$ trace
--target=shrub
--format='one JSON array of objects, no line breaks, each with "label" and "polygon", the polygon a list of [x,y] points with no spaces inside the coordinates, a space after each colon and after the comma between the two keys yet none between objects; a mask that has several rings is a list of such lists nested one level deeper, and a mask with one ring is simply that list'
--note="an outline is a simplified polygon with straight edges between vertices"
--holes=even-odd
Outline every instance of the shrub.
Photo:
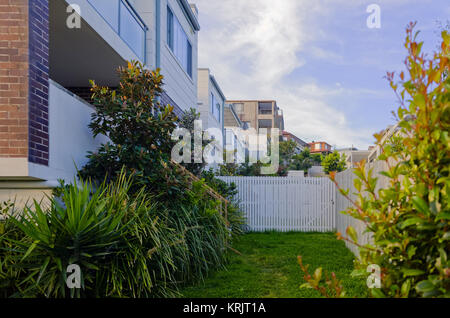
[{"label": "shrub", "polygon": [[[183,114],[179,121],[179,128],[183,128],[190,132],[191,138],[191,163],[182,163],[182,165],[195,175],[199,176],[204,169],[207,164],[203,159],[201,163],[195,163],[195,154],[194,152],[195,148],[194,143],[195,145],[195,121],[200,120],[200,114],[195,109],[191,108]],[[207,132],[202,132],[202,135],[198,137],[200,137],[202,141],[202,146],[201,151],[202,156],[205,148],[212,140],[208,138],[205,138],[204,134]]]},{"label": "shrub", "polygon": [[229,184],[215,177],[214,171],[210,170],[208,171],[203,171],[201,176],[210,187],[216,191],[226,199],[227,199],[229,203],[227,207],[227,217],[228,225],[231,231],[231,241],[238,238],[239,236],[243,234],[243,227],[246,223],[245,218],[243,212],[239,207],[239,202],[235,199],[238,192],[235,184],[233,183]]},{"label": "shrub", "polygon": [[163,91],[163,79],[158,70],[152,71],[145,69],[143,65],[137,62],[128,63],[128,68],[119,67],[120,84],[116,91],[106,87],[101,87],[92,82],[92,94],[93,104],[96,110],[92,115],[90,127],[95,137],[100,134],[108,136],[111,142],[103,145],[94,153],[88,153],[89,163],[79,171],[82,178],[100,182],[106,177],[108,181],[113,180],[119,175],[123,167],[127,167],[126,171],[134,176],[134,191],[139,190],[142,186],[146,186],[147,190],[166,197],[169,202],[180,194],[180,189],[177,185],[180,181],[175,169],[168,164],[174,143],[171,139],[171,134],[176,125],[178,119],[173,112],[173,106],[163,106],[157,99]]},{"label": "shrub", "polygon": [[[448,256],[450,249],[450,208],[449,204],[450,194],[450,141],[449,137],[450,125],[450,80],[448,76],[450,69],[450,35],[444,30],[440,50],[429,59],[421,51],[423,43],[415,41],[418,33],[413,34],[415,23],[408,25],[405,46],[409,53],[405,63],[410,78],[405,80],[405,74],[400,72],[400,83],[395,82],[393,73],[388,73],[388,80],[399,98],[400,106],[397,111],[400,131],[382,143],[381,136],[377,136],[382,153],[378,159],[386,163],[388,170],[381,173],[389,179],[389,186],[383,189],[377,190],[377,178],[373,176],[373,169],[367,171],[364,163],[355,169],[356,178],[354,182],[358,197],[351,207],[345,213],[364,222],[368,232],[373,234],[373,243],[360,248],[360,257],[354,274],[367,275],[366,269],[369,264],[378,264],[381,270],[381,289],[372,289],[372,295],[378,297],[450,297],[450,264]],[[347,233],[349,237],[345,239],[357,244],[358,238],[354,229],[349,226]],[[343,195],[347,195],[349,190],[339,189]]]},{"label": "shrub", "polygon": [[336,151],[327,156],[323,159],[322,164],[324,171],[326,174],[330,174],[332,172],[340,172],[345,170],[346,168],[346,157],[344,153],[341,157],[341,155]]},{"label": "shrub", "polygon": [[[9,265],[9,274],[1,276],[3,296],[40,297],[108,297],[112,296],[147,297],[160,293],[166,295],[168,291],[165,285],[172,280],[170,273],[174,270],[171,260],[171,251],[167,248],[176,236],[172,231],[167,230],[157,217],[156,206],[142,191],[130,198],[127,193],[131,185],[123,174],[115,184],[100,186],[95,192],[89,183],[82,182],[64,187],[61,198],[49,198],[51,206],[45,211],[37,201],[32,208],[26,208],[21,216],[11,216],[6,224],[8,231],[4,232],[0,239],[2,255],[2,262]],[[67,275],[66,269],[69,264],[77,264],[81,270],[81,289],[68,289],[66,285]]]},{"label": "shrub", "polygon": [[[141,64],[133,62],[126,68],[119,68],[120,85],[117,91],[99,87],[94,84],[92,88],[94,104],[98,113],[92,115],[91,128],[95,134],[106,134],[112,142],[104,145],[96,152],[89,155],[89,163],[79,172],[83,178],[91,180],[98,184],[105,178],[107,183],[117,180],[123,167],[134,183],[129,190],[130,194],[143,192],[151,195],[161,208],[155,215],[162,226],[175,233],[176,237],[165,245],[173,256],[165,263],[157,263],[167,266],[157,271],[161,278],[168,276],[170,279],[160,279],[171,289],[176,290],[179,285],[189,281],[201,279],[212,269],[223,265],[225,261],[225,249],[227,245],[228,231],[225,219],[219,212],[219,202],[205,191],[204,182],[192,182],[189,175],[171,162],[171,152],[175,143],[171,138],[171,134],[179,119],[173,114],[173,107],[161,105],[156,99],[162,92],[163,79],[158,70],[154,71],[146,70]],[[187,117],[183,117],[183,124],[189,126],[198,115],[191,111]]]}]

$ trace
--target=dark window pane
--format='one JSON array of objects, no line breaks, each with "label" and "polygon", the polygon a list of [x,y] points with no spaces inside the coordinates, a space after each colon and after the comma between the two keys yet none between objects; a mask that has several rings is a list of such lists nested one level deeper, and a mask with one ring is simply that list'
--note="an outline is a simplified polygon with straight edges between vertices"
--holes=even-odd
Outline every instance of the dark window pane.
[{"label": "dark window pane", "polygon": [[259,107],[259,114],[272,114],[272,103],[270,102],[259,102],[258,109]]},{"label": "dark window pane", "polygon": [[272,120],[264,119],[260,120],[259,121],[259,128],[271,128],[272,126]]},{"label": "dark window pane", "polygon": [[173,21],[173,14],[169,7],[168,9],[167,12],[167,42],[170,48],[173,50],[173,42],[174,38],[173,27],[174,26]]}]

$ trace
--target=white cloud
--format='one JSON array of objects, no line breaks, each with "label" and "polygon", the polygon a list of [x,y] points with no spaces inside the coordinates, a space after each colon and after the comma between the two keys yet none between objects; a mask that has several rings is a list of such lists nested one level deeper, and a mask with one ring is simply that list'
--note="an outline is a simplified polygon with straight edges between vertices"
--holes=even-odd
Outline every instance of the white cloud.
[{"label": "white cloud", "polygon": [[299,137],[314,140],[320,139],[338,146],[358,145],[365,148],[372,140],[370,131],[352,129],[343,113],[333,108],[327,101],[331,94],[345,94],[350,92],[341,87],[334,87],[331,91],[314,83],[299,86],[293,83],[286,83],[285,77],[306,63],[301,57],[307,52],[318,58],[341,59],[336,53],[327,51],[313,45],[317,39],[326,40],[326,33],[317,25],[330,14],[330,7],[319,1],[301,0],[285,0],[281,1],[265,0],[225,0],[221,1],[195,0],[200,12],[200,23],[209,25],[200,31],[199,54],[199,66],[210,68],[229,99],[276,99],[279,106],[283,109],[285,118],[285,128]]}]

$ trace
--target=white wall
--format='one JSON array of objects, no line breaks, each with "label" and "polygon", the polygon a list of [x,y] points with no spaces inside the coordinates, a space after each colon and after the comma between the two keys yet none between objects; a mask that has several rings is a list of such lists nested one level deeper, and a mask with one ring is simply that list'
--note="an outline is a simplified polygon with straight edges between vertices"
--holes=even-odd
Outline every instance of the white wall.
[{"label": "white wall", "polygon": [[88,151],[93,151],[97,150],[101,143],[107,143],[107,138],[103,136],[98,136],[95,140],[88,126],[91,119],[91,113],[95,111],[89,104],[79,98],[74,96],[54,82],[50,80],[49,93],[49,137],[50,141],[49,148],[49,167],[29,163],[30,176],[49,181],[55,181],[58,179],[64,179],[68,182],[71,182],[76,174],[75,164],[80,169],[89,161],[86,157]]},{"label": "white wall", "polygon": [[[207,69],[198,69],[198,111],[201,115],[201,119],[203,123],[203,129],[205,130],[209,128],[215,128],[223,130],[223,106],[225,101],[220,94],[213,83],[210,76],[210,71]],[[219,123],[211,111],[212,107],[211,102],[211,93],[215,96],[216,100],[221,106],[221,119]]]}]

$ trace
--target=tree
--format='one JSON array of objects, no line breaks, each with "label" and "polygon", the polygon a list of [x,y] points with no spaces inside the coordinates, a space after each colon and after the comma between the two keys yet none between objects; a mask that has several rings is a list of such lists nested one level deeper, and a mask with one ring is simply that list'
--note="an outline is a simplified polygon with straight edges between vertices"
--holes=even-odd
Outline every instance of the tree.
[{"label": "tree", "polygon": [[340,172],[345,170],[346,168],[346,158],[345,154],[340,155],[337,151],[335,151],[324,158],[322,162],[322,166],[324,167],[324,171],[326,174],[330,174],[332,172]]},{"label": "tree", "polygon": [[306,172],[307,171],[312,167],[315,162],[313,155],[311,155],[309,148],[305,148],[301,153],[293,156],[292,161],[289,167],[291,171],[292,170],[301,170]]},{"label": "tree", "polygon": [[[179,122],[179,127],[188,130],[191,136],[191,163],[182,163],[182,165],[195,175],[200,176],[206,165],[206,163],[203,159],[201,163],[194,163],[195,156],[194,151],[195,128],[195,124],[194,126],[195,121],[200,119],[200,114],[195,109],[191,108],[183,114]],[[204,138],[202,132],[202,155],[205,148],[211,141]]]},{"label": "tree", "polygon": [[163,193],[169,197],[176,193],[182,193],[180,185],[180,177],[175,168],[169,164],[172,149],[175,143],[171,138],[171,134],[177,123],[178,119],[170,105],[162,105],[157,99],[163,91],[163,78],[159,70],[151,71],[147,69],[139,62],[130,62],[127,67],[120,67],[118,71],[120,79],[119,87],[115,90],[99,86],[92,82],[92,94],[93,104],[96,110],[92,115],[92,119],[89,126],[95,136],[102,134],[108,136],[110,141],[99,148],[96,153],[88,153],[89,162],[80,172],[80,176],[86,179],[90,178],[95,181],[102,182],[105,177],[109,180],[114,180],[125,166],[128,174],[132,174],[139,179],[135,183],[137,189],[145,185],[150,191],[155,190],[159,194]]}]

